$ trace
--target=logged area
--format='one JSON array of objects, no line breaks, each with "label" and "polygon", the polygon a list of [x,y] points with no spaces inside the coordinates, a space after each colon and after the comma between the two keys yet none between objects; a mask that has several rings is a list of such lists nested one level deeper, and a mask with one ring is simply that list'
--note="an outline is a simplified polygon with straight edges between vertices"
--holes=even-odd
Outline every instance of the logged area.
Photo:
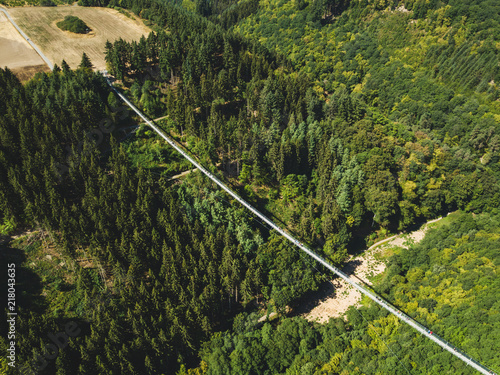
[{"label": "logged area", "polygon": [[[63,59],[73,68],[77,67],[81,60],[83,51],[88,55],[96,69],[105,69],[104,46],[107,40],[112,41],[122,38],[127,41],[139,40],[142,35],[147,36],[151,30],[138,19],[134,20],[125,16],[114,10],[102,8],[84,8],[73,6],[69,7],[27,7],[8,9],[11,16],[16,22],[53,63],[60,65]],[[77,34],[59,29],[56,24],[64,19],[67,15],[79,17],[92,31],[87,34]]]},{"label": "logged area", "polygon": [[44,62],[40,57],[19,33],[3,13],[0,13],[0,67],[7,67],[17,73],[21,73],[25,71],[39,71],[44,70]]}]

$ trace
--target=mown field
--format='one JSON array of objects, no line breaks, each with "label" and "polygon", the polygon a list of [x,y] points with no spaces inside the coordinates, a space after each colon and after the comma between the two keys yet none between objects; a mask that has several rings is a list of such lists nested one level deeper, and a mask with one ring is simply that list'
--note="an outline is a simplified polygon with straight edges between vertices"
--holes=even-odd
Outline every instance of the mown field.
[{"label": "mown field", "polygon": [[[81,60],[82,53],[85,52],[90,58],[96,69],[105,69],[104,50],[106,40],[113,41],[120,38],[128,41],[139,40],[142,35],[147,36],[151,30],[143,24],[141,20],[135,17],[135,19],[129,18],[113,9],[101,8],[91,8],[75,6],[62,6],[58,7],[28,7],[10,8],[9,12],[14,20],[39,47],[53,63],[60,65],[63,59],[73,68],[77,67]],[[92,29],[91,33],[82,35],[60,30],[56,25],[57,22],[63,20],[66,15],[71,15],[79,17]]]},{"label": "mown field", "polygon": [[7,67],[13,71],[21,80],[27,79],[32,73],[43,70],[48,69],[41,58],[18,32],[3,13],[0,13],[0,67]]}]

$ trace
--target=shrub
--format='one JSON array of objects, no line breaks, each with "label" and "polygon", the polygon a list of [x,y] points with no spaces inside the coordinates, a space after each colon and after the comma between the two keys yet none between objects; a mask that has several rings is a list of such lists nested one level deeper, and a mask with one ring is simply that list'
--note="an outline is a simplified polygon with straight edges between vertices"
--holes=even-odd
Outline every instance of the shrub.
[{"label": "shrub", "polygon": [[81,34],[85,34],[91,31],[91,29],[79,18],[75,16],[66,16],[63,21],[58,22],[57,25],[59,28],[63,30]]}]

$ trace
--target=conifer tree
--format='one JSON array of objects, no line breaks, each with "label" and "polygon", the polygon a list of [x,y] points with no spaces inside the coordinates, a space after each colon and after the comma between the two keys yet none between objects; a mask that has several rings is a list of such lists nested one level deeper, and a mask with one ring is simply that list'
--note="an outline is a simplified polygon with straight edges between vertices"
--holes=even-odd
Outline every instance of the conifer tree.
[{"label": "conifer tree", "polygon": [[79,67],[79,68],[86,69],[92,69],[93,67],[92,63],[90,59],[85,52],[83,52],[81,61]]}]

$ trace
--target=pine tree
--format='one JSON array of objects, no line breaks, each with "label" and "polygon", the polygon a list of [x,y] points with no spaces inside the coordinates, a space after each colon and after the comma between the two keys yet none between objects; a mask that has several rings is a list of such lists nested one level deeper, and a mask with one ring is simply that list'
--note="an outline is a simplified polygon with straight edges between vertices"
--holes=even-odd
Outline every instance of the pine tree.
[{"label": "pine tree", "polygon": [[71,72],[71,69],[65,60],[62,60],[61,67],[64,74],[67,75]]},{"label": "pine tree", "polygon": [[90,59],[85,52],[83,52],[81,61],[79,67],[79,68],[86,69],[92,69],[93,67],[92,63],[90,60]]}]

